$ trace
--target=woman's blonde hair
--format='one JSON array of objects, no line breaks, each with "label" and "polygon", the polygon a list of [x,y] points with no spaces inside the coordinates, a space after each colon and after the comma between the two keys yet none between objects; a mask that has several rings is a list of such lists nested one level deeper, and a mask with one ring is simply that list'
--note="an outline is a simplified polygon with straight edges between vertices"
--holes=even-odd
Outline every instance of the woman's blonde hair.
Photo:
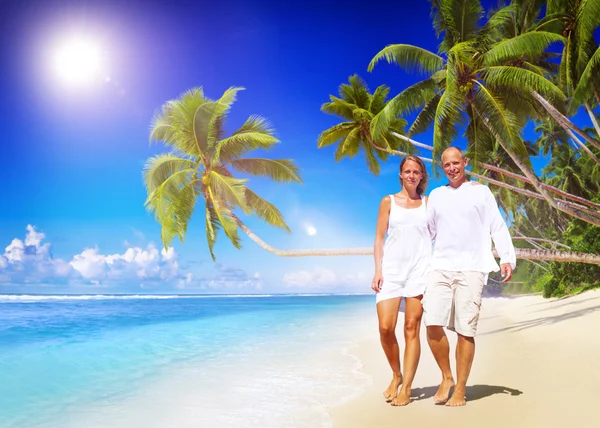
[{"label": "woman's blonde hair", "polygon": [[[416,190],[418,195],[423,195],[425,192],[427,184],[428,176],[427,170],[425,165],[423,161],[419,157],[411,155],[407,155],[401,162],[399,168],[400,175],[404,166],[407,161],[412,161],[418,164],[422,172],[422,176]],[[402,183],[402,178],[401,181]]]}]

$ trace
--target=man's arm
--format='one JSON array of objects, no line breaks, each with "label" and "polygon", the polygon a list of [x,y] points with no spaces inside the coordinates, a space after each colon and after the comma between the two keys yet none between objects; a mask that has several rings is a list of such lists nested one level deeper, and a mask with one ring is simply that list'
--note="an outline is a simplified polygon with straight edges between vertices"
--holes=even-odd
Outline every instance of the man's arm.
[{"label": "man's arm", "polygon": [[487,187],[486,197],[487,219],[490,226],[490,233],[496,249],[500,258],[501,270],[505,282],[509,280],[512,275],[512,270],[516,268],[516,253],[508,229],[499,209],[495,197]]}]

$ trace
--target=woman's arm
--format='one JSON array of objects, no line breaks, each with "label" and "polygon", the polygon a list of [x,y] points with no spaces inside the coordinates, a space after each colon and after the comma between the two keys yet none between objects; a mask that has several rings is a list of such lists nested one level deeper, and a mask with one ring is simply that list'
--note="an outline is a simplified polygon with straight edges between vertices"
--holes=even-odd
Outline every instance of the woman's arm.
[{"label": "woman's arm", "polygon": [[374,245],[374,252],[375,272],[372,284],[372,289],[377,292],[380,291],[381,285],[383,281],[382,270],[381,265],[382,261],[385,236],[388,225],[390,211],[392,202],[389,196],[387,196],[382,199],[380,204],[376,227],[376,231]]}]

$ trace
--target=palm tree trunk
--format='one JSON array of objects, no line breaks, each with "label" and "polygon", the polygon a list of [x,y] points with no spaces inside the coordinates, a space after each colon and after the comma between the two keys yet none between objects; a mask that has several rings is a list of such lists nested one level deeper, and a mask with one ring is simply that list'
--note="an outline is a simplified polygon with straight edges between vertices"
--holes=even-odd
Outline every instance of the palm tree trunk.
[{"label": "palm tree trunk", "polygon": [[600,143],[591,137],[585,132],[572,123],[572,122],[555,108],[537,92],[533,91],[532,94],[548,112],[559,124],[563,128],[567,127],[581,136],[590,144],[600,150]]},{"label": "palm tree trunk", "polygon": [[[324,256],[373,256],[373,247],[344,248],[332,249],[283,250],[277,249],[266,243],[250,230],[237,216],[232,215],[238,225],[248,236],[254,242],[267,251],[282,257],[301,257]],[[564,251],[515,248],[517,259],[527,260],[569,262],[575,262],[600,265],[600,254],[591,254],[568,251]],[[497,258],[498,256],[494,249],[494,254]]]},{"label": "palm tree trunk", "polygon": [[514,237],[511,239],[516,240],[523,240],[535,242],[540,242],[547,243],[552,245],[564,247],[565,248],[570,249],[570,247],[569,246],[556,241],[551,240],[542,238],[538,238],[523,236],[517,236],[519,237]]},{"label": "palm tree trunk", "polygon": [[585,106],[586,109],[594,126],[594,128],[598,137],[600,138],[600,127],[593,111],[589,105],[590,104],[586,103]]},{"label": "palm tree trunk", "polygon": [[600,226],[600,213],[595,213],[590,215],[580,209],[571,207],[564,201],[553,199],[541,185],[535,174],[522,162],[518,156],[495,131],[489,123],[488,118],[477,113],[483,121],[485,125],[505,151],[511,158],[516,165],[530,181],[535,188],[552,207],[569,215],[580,219],[591,224]]},{"label": "palm tree trunk", "polygon": [[[540,182],[541,187],[563,197],[600,210],[600,205],[586,199],[563,191],[555,187]],[[525,183],[532,184],[530,180],[526,177],[491,164],[483,163],[478,163],[477,165],[487,170],[493,171]],[[418,147],[433,151],[433,147],[416,141],[397,133],[393,132],[392,134],[397,137],[405,140]],[[513,187],[501,182],[493,180],[495,185],[520,193],[527,194],[519,191],[523,189],[520,189]],[[482,179],[486,181],[491,181],[487,177],[464,171],[468,174],[474,175],[478,178]],[[430,162],[433,160],[421,157],[421,159]],[[377,146],[373,146],[381,150],[386,150]],[[543,196],[539,195],[539,199],[543,199]],[[588,150],[588,147],[583,146]],[[594,158],[593,154],[590,155]]]},{"label": "palm tree trunk", "polygon": [[586,145],[582,142],[580,140],[573,132],[571,129],[567,128],[563,128],[569,135],[572,139],[575,145],[577,150],[584,150],[596,163],[600,165],[600,161]]}]

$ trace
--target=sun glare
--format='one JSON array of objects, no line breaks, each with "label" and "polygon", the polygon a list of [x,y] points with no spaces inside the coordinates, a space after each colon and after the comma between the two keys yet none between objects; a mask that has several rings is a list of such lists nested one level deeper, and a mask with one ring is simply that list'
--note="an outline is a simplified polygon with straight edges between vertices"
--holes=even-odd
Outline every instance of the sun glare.
[{"label": "sun glare", "polygon": [[53,62],[54,70],[59,78],[67,84],[77,86],[91,83],[96,80],[101,81],[103,78],[101,74],[102,65],[102,53],[99,46],[91,40],[82,39],[73,39],[66,42],[57,49],[54,55]]},{"label": "sun glare", "polygon": [[306,230],[306,231],[309,236],[313,236],[317,234],[317,232],[316,228],[312,226],[308,226]]}]

